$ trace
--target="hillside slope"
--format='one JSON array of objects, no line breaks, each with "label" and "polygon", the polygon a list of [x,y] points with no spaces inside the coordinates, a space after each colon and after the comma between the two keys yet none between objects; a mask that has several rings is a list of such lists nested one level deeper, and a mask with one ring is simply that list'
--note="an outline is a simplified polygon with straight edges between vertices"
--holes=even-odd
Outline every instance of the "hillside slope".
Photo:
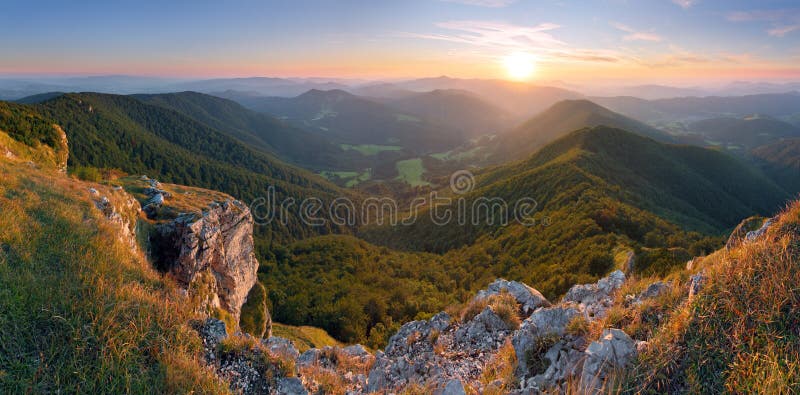
[{"label": "hillside slope", "polygon": [[[700,148],[666,145],[617,129],[599,127],[574,132],[544,148],[527,160],[485,171],[476,178],[474,190],[466,194],[454,196],[453,202],[438,209],[439,214],[449,208],[454,216],[458,205],[462,203],[471,217],[461,224],[454,219],[442,225],[434,224],[430,209],[421,211],[412,225],[363,228],[361,235],[372,242],[397,248],[445,253],[447,261],[468,262],[470,281],[481,283],[500,276],[526,282],[542,291],[548,297],[561,295],[571,283],[591,281],[614,265],[617,253],[623,250],[654,249],[649,254],[653,272],[660,272],[690,256],[715,247],[717,242],[704,237],[718,235],[736,225],[740,219],[759,213],[768,215],[789,199],[789,195],[757,171],[726,155]],[[514,205],[523,198],[534,198],[533,226],[526,226],[514,220]],[[496,208],[470,209],[488,202],[484,199],[501,198],[506,204],[506,212]]]},{"label": "hillside slope", "polygon": [[800,128],[786,122],[766,117],[756,116],[742,118],[714,118],[693,122],[688,125],[688,129],[703,136],[716,144],[733,145],[747,150],[786,138],[795,138],[800,137]]},{"label": "hillside slope", "polygon": [[0,354],[0,393],[38,393],[187,392],[228,393],[227,385],[203,367],[201,341],[187,324],[192,317],[192,307],[173,284],[150,266],[143,254],[126,242],[116,225],[108,221],[92,199],[90,187],[108,197],[113,204],[121,203],[124,194],[109,187],[70,179],[46,162],[29,162],[47,155],[32,153],[20,145],[15,146],[7,133],[0,131],[0,149],[15,153],[14,157],[0,156],[0,213],[0,270],[0,341],[3,345]]},{"label": "hillside slope", "polygon": [[340,90],[323,91],[319,90],[312,90],[293,98],[269,97],[242,99],[242,104],[257,111],[284,119],[291,123],[340,143],[356,144],[398,145],[413,152],[423,153],[432,152],[457,145],[461,142],[463,137],[457,132],[404,113],[390,107]]},{"label": "hillside slope", "polygon": [[796,291],[800,284],[800,203],[794,202],[780,214],[768,221],[760,228],[729,248],[692,262],[691,272],[695,273],[689,300],[668,313],[641,355],[634,369],[626,374],[625,386],[640,391],[706,393],[794,393],[800,390],[800,339],[796,330],[800,325],[800,304]]},{"label": "hillside slope", "polygon": [[451,129],[462,131],[466,137],[475,137],[502,132],[511,125],[514,119],[511,114],[485,101],[477,95],[467,91],[442,89],[421,93],[412,93],[399,98],[387,101],[388,105],[398,109],[403,112],[428,120],[436,124],[444,125]]},{"label": "hillside slope", "polygon": [[248,145],[262,149],[289,162],[307,167],[333,169],[340,168],[345,165],[349,168],[358,166],[358,160],[363,158],[351,151],[347,151],[319,136],[291,126],[270,116],[247,109],[234,101],[194,92],[141,95],[132,95],[137,99],[146,103],[174,110],[220,131],[230,134]]},{"label": "hillside slope", "polygon": [[[257,198],[270,196],[270,187],[274,187],[276,203],[289,196],[299,200],[313,195],[327,202],[334,197],[351,195],[314,174],[287,164],[262,151],[250,148],[240,141],[182,114],[159,106],[149,105],[129,96],[84,93],[64,95],[41,103],[30,108],[43,114],[54,120],[64,128],[70,142],[70,167],[88,166],[100,168],[117,168],[129,173],[144,174],[169,182],[223,191],[243,201],[250,202]],[[274,221],[268,226],[256,227],[262,241],[273,238],[281,241],[334,231],[332,227],[313,227],[305,225],[298,217],[296,212],[289,212],[287,226],[283,226]]]},{"label": "hillside slope", "polygon": [[593,97],[592,100],[621,114],[648,122],[683,120],[729,116],[746,116],[754,114],[762,114],[777,118],[793,116],[800,112],[800,93],[781,93],[779,94],[764,94],[724,97],[717,96],[701,97],[687,97],[651,100],[646,100],[634,97]]},{"label": "hillside slope", "polygon": [[775,182],[782,186],[791,193],[795,194],[800,193],[800,138],[795,138],[775,142],[755,148],[750,153],[757,164],[763,169],[764,173],[769,175]]},{"label": "hillside slope", "polygon": [[526,157],[540,148],[573,131],[586,127],[605,126],[626,130],[664,142],[673,142],[674,140],[670,135],[636,120],[614,112],[587,100],[568,100],[559,102],[512,130],[501,135],[490,144],[490,161],[496,164]]}]

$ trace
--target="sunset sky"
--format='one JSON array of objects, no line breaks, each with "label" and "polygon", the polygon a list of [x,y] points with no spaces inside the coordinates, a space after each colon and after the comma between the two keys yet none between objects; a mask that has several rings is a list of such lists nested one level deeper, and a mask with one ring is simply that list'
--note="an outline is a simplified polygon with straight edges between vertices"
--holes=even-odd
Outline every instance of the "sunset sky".
[{"label": "sunset sky", "polygon": [[185,1],[30,1],[4,0],[0,14],[0,74],[122,74],[179,77],[277,76],[290,77],[400,78],[444,75],[463,77],[577,81],[593,79],[685,83],[719,80],[800,80],[800,5],[795,1],[622,0],[589,1],[473,0],[381,1]]}]

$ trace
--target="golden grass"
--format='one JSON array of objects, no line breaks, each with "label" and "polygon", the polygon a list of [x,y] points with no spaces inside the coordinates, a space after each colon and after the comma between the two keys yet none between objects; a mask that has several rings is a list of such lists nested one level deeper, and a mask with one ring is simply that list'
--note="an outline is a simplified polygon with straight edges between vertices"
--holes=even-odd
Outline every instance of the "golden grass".
[{"label": "golden grass", "polygon": [[707,278],[706,284],[693,300],[679,306],[666,323],[658,328],[649,347],[639,358],[639,364],[629,380],[628,388],[646,391],[662,392],[669,391],[749,393],[794,393],[800,391],[800,292],[800,203],[796,202],[783,212],[777,222],[762,239],[742,245],[729,251],[721,250],[703,260],[702,265]]},{"label": "golden grass", "polygon": [[134,253],[118,236],[118,230],[109,224],[93,206],[87,189],[94,186],[113,200],[114,196],[108,188],[73,180],[48,169],[37,170],[24,163],[0,159],[0,253],[0,377],[0,393],[45,392],[84,393],[185,393],[189,392],[228,393],[227,386],[203,367],[200,339],[186,324],[192,318],[191,309],[172,284],[152,269],[141,253]]},{"label": "golden grass", "polygon": [[345,377],[346,372],[353,375],[368,375],[374,361],[373,357],[363,359],[359,357],[352,357],[343,352],[339,347],[322,349],[322,354],[320,358],[330,361],[335,365],[332,369],[323,366],[319,361],[313,364],[301,367],[299,372],[306,382],[311,383],[311,392],[316,393],[340,395],[347,393],[349,384]]},{"label": "golden grass", "polygon": [[[194,187],[165,183],[161,183],[160,189],[170,192],[171,196],[165,200],[165,203],[159,212],[159,219],[171,219],[181,213],[199,213],[208,208],[211,203],[224,201],[233,199],[230,195],[217,191]],[[106,180],[104,183],[111,185],[117,185],[121,186],[141,203],[146,202],[151,198],[144,194],[144,190],[151,185],[147,181],[141,180],[141,176],[133,175]]]},{"label": "golden grass", "polygon": [[[514,371],[517,364],[516,355],[510,338],[509,338],[488,363],[481,374],[480,381],[485,387],[484,395],[499,395],[507,393],[516,386],[516,378]],[[490,384],[494,383],[495,381],[499,381],[500,386]]]},{"label": "golden grass", "polygon": [[514,330],[518,329],[521,323],[521,309],[519,304],[513,296],[503,289],[503,292],[484,298],[471,300],[462,310],[460,314],[460,322],[466,322],[472,319],[483,311],[486,307],[490,307],[494,313],[498,315],[506,324],[510,329]]},{"label": "golden grass", "polygon": [[311,348],[322,348],[326,346],[343,346],[340,342],[331,337],[327,332],[319,328],[308,326],[294,326],[273,322],[273,336],[285,338],[293,342],[298,351],[302,353]]}]

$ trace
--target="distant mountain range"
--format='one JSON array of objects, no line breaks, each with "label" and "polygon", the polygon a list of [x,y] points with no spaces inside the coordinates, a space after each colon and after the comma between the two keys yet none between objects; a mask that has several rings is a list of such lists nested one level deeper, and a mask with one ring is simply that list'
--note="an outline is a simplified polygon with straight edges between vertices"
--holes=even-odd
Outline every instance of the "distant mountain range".
[{"label": "distant mountain range", "polygon": [[297,126],[340,143],[354,145],[365,144],[398,146],[414,152],[425,153],[446,149],[462,142],[466,137],[461,131],[439,125],[386,105],[338,89],[329,91],[311,90],[293,98],[273,97],[241,97],[235,98],[248,108],[277,117]]},{"label": "distant mountain range", "polygon": [[783,139],[800,137],[800,127],[773,118],[758,116],[749,116],[751,117],[739,118],[727,117],[706,119],[689,123],[687,127],[689,131],[699,134],[714,144],[748,150],[765,144],[769,144]]},{"label": "distant mountain range", "polygon": [[634,97],[593,97],[591,100],[612,110],[633,118],[648,122],[666,122],[680,120],[696,120],[719,117],[738,116],[742,117],[757,114],[761,114],[777,118],[787,118],[796,117],[800,112],[800,93],[784,93],[780,94],[765,94],[730,97],[715,96],[707,97],[693,97],[647,100]]},{"label": "distant mountain range", "polygon": [[514,159],[518,159],[529,155],[540,148],[573,131],[587,127],[606,126],[622,129],[655,139],[662,142],[675,142],[673,137],[655,128],[636,120],[617,113],[587,100],[566,100],[557,103],[514,129],[491,141],[490,146],[490,163],[501,163]]}]

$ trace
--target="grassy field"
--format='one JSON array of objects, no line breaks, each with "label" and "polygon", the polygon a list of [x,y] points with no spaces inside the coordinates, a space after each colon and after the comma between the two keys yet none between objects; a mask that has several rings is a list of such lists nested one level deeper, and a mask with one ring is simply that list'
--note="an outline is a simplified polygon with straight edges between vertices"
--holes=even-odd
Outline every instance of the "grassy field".
[{"label": "grassy field", "polygon": [[454,161],[474,158],[480,151],[484,147],[478,146],[465,151],[456,150],[452,150],[440,153],[436,153],[431,155],[430,156],[436,159],[447,161]]},{"label": "grassy field", "polygon": [[286,338],[292,341],[301,353],[311,348],[321,348],[327,346],[338,346],[342,344],[334,339],[324,330],[319,328],[308,326],[294,326],[277,323],[273,323],[272,332],[273,336]]},{"label": "grassy field", "polygon": [[395,164],[399,175],[397,179],[407,183],[413,187],[430,185],[431,184],[423,179],[423,175],[426,171],[421,158],[415,158],[413,159],[399,161]]},{"label": "grassy field", "polygon": [[339,180],[343,180],[346,187],[353,187],[362,182],[370,180],[372,176],[372,172],[371,169],[367,169],[363,172],[347,171],[324,171],[320,172],[320,175],[331,181],[336,182]]},{"label": "grassy field", "polygon": [[107,186],[82,182],[48,169],[36,169],[37,165],[0,158],[0,227],[0,368],[0,393],[228,393],[227,386],[202,366],[202,343],[187,323],[193,318],[192,307],[179,293],[174,285],[151,267],[140,251],[133,251],[119,237],[118,230],[108,222],[94,206],[88,188],[95,188],[114,202],[122,192],[113,190]]},{"label": "grassy field", "polygon": [[389,145],[363,144],[359,145],[341,144],[340,143],[340,147],[345,150],[354,150],[364,155],[369,156],[373,156],[385,151],[398,151],[402,150],[402,146]]}]

